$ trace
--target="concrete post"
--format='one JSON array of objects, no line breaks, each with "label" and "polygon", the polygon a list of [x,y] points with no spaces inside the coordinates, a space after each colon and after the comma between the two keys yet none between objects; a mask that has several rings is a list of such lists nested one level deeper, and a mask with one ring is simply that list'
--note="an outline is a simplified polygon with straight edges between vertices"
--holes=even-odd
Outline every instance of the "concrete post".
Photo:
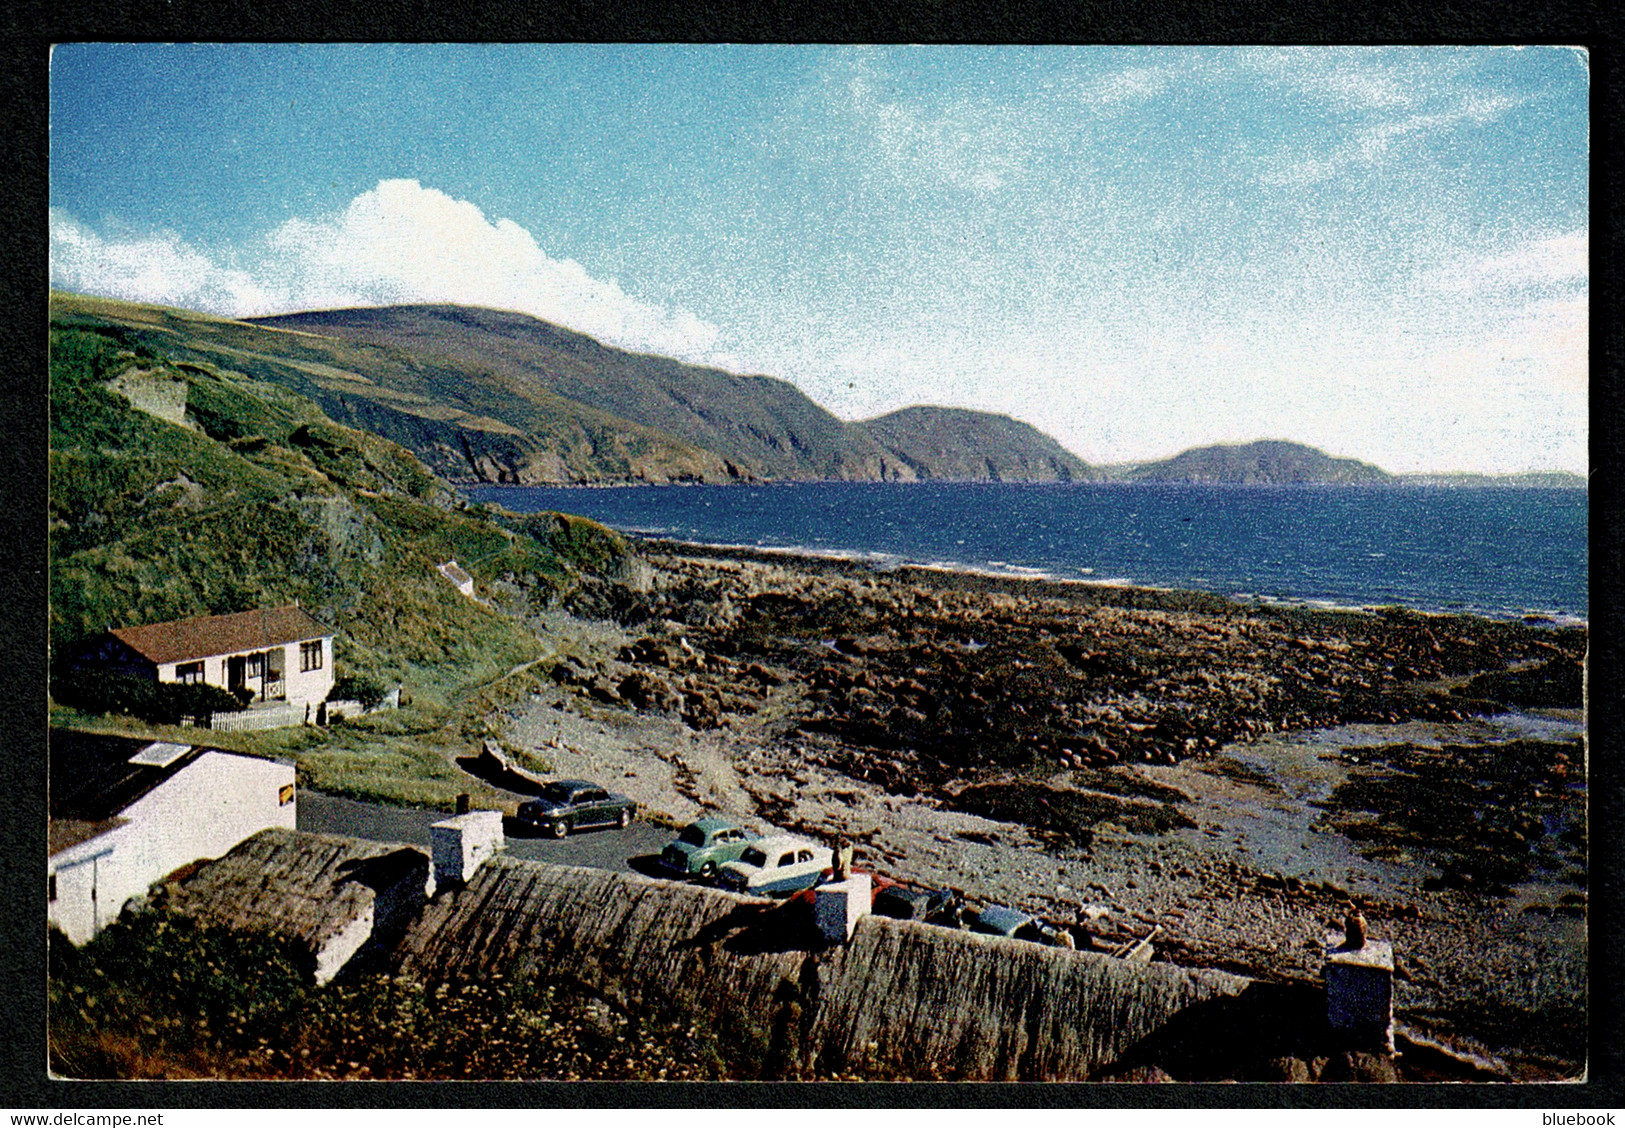
[{"label": "concrete post", "polygon": [[820,933],[827,942],[841,943],[850,940],[858,920],[869,913],[872,902],[871,879],[868,873],[851,874],[845,880],[815,887],[815,918]]},{"label": "concrete post", "polygon": [[1391,942],[1366,939],[1357,947],[1346,946],[1346,935],[1328,934],[1323,974],[1326,986],[1329,1025],[1353,1048],[1373,1049],[1393,1053],[1392,981],[1394,966]]},{"label": "concrete post", "polygon": [[431,824],[430,832],[435,881],[437,886],[448,883],[465,884],[482,864],[505,846],[501,812],[493,810],[475,810]]}]

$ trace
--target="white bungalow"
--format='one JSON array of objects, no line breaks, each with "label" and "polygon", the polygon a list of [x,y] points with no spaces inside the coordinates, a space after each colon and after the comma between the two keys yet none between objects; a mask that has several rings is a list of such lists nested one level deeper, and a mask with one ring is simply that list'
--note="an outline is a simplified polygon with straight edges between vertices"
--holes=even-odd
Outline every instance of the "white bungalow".
[{"label": "white bungalow", "polygon": [[285,702],[289,707],[305,706],[312,717],[334,685],[333,632],[297,605],[288,606],[112,629],[81,658],[81,662],[169,682],[200,682],[230,690],[249,689],[254,702]]}]

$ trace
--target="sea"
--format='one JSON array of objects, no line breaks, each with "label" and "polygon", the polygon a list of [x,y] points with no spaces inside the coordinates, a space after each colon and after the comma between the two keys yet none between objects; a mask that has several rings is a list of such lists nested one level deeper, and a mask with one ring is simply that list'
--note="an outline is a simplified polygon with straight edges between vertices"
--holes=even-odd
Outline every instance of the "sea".
[{"label": "sea", "polygon": [[518,512],[561,511],[588,517],[627,533],[686,542],[858,559],[880,569],[914,565],[1101,584],[1198,590],[1248,600],[1354,607],[1399,605],[1419,610],[1584,622],[1588,613],[1588,495],[1584,489],[963,483],[818,483],[760,485],[581,487],[468,486],[465,495]]}]

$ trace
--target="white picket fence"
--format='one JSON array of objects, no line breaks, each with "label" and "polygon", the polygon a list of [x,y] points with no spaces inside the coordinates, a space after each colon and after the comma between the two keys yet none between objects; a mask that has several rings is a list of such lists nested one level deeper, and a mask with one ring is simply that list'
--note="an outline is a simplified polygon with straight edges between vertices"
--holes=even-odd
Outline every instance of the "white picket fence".
[{"label": "white picket fence", "polygon": [[263,708],[227,713],[215,713],[211,715],[208,728],[218,731],[244,731],[296,726],[306,722],[306,706],[302,703],[285,703],[279,706],[268,706]]},{"label": "white picket fence", "polygon": [[401,688],[398,684],[375,706],[366,709],[360,701],[330,700],[323,706],[307,706],[301,703],[285,702],[279,705],[267,705],[243,711],[211,714],[206,727],[218,731],[241,731],[288,727],[322,721],[329,722],[346,717],[355,717],[387,709],[398,708]]}]

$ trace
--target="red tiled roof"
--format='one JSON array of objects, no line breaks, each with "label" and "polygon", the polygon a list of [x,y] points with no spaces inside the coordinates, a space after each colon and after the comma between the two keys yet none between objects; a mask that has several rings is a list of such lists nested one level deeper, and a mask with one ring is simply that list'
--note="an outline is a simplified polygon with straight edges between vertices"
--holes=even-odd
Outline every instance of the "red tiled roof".
[{"label": "red tiled roof", "polygon": [[150,661],[161,664],[264,649],[268,647],[331,636],[333,632],[295,604],[282,607],[113,629],[112,634]]}]

